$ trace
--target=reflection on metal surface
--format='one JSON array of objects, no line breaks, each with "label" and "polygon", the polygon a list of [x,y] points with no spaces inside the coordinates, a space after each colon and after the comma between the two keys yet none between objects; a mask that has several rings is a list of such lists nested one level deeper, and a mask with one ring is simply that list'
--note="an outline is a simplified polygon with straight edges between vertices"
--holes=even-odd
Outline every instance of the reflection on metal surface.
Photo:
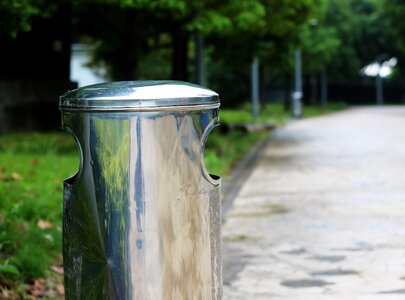
[{"label": "reflection on metal surface", "polygon": [[82,158],[79,173],[64,182],[64,256],[66,299],[171,299],[175,300],[204,299],[221,299],[220,225],[219,180],[209,176],[203,164],[203,147],[208,133],[218,122],[218,108],[183,112],[105,112],[63,111],[63,127],[73,134],[78,143]]},{"label": "reflection on metal surface", "polygon": [[175,110],[180,111],[192,107],[192,110],[196,110],[196,106],[200,106],[205,109],[209,106],[219,107],[219,98],[218,94],[212,91],[190,83],[177,81],[124,81],[99,84],[89,86],[70,91],[61,97],[60,106],[65,110],[127,110],[150,110],[158,111],[167,110]]}]

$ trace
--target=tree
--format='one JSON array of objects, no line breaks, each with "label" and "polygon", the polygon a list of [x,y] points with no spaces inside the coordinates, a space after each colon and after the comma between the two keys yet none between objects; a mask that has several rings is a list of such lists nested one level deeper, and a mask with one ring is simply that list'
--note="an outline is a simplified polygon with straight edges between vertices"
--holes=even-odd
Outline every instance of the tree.
[{"label": "tree", "polygon": [[405,21],[404,23],[405,15],[405,2],[401,0],[384,0],[384,18],[386,18],[392,31],[393,31],[398,42],[401,48],[401,50],[405,52]]},{"label": "tree", "polygon": [[29,31],[31,28],[32,19],[36,17],[48,17],[56,10],[57,4],[46,0],[8,0],[6,1],[0,1],[0,35],[8,34],[14,37],[16,37],[19,31]]},{"label": "tree", "polygon": [[[286,0],[279,3],[268,0],[235,0],[225,1],[203,0],[199,1],[189,0],[148,0],[76,0],[71,1],[76,18],[76,22],[79,32],[94,36],[99,42],[99,47],[96,54],[96,61],[104,61],[109,67],[113,79],[137,78],[140,58],[153,49],[170,46],[172,55],[172,78],[188,80],[188,66],[190,37],[196,30],[206,37],[216,36],[230,39],[234,36],[238,41],[241,36],[248,42],[249,47],[248,52],[258,52],[264,39],[276,40],[286,36],[295,29],[297,24],[303,23],[322,0]],[[52,2],[48,0],[23,0],[24,11],[30,16],[39,15],[39,10],[32,9],[47,5]],[[28,28],[31,20],[27,17],[27,21],[14,28]],[[5,14],[9,16],[16,15],[9,4]],[[168,36],[170,44],[162,35]],[[55,5],[64,0],[58,0]]]},{"label": "tree", "polygon": [[[139,0],[125,1],[110,1],[104,0],[96,4],[86,5],[87,1],[78,6],[78,27],[80,32],[91,34],[101,42],[95,59],[105,61],[110,67],[113,79],[122,78],[137,78],[138,73],[139,60],[144,54],[156,49],[170,46],[172,55],[171,63],[172,67],[171,78],[186,80],[190,77],[188,71],[190,51],[189,52],[190,37],[196,30],[206,35],[216,32],[231,32],[244,28],[257,31],[261,25],[261,16],[263,9],[258,0],[249,1],[237,0],[222,2],[207,0],[196,1],[184,0],[160,1],[156,0],[146,1]],[[90,21],[100,15],[100,21],[109,24],[100,30],[98,21],[95,25]],[[114,35],[124,41],[130,41],[132,48],[121,47]],[[120,65],[113,60],[117,56],[122,58],[122,60],[129,59],[132,63]],[[94,5],[99,9],[95,14]]]},{"label": "tree", "polygon": [[303,60],[303,72],[309,79],[311,90],[309,97],[306,95],[312,105],[316,103],[319,97],[318,92],[318,76],[321,80],[321,89],[322,103],[325,104],[327,100],[326,97],[327,90],[326,73],[326,65],[330,62],[340,45],[340,41],[335,28],[325,24],[325,10],[323,10],[316,19],[313,19],[302,27],[300,34],[301,45]]},{"label": "tree", "polygon": [[137,79],[139,70],[139,62],[145,54],[150,51],[151,41],[156,35],[157,22],[156,18],[147,11],[130,7],[123,7],[119,5],[100,2],[95,4],[89,5],[83,4],[74,7],[74,18],[75,34],[89,36],[92,40],[97,42],[97,47],[91,64],[97,66],[102,65],[106,67],[110,78],[114,80],[122,80]]},{"label": "tree", "polygon": [[316,26],[313,25],[305,26],[301,33],[300,37],[302,41],[301,44],[305,65],[304,72],[311,74],[319,72],[325,68],[326,64],[330,62],[337,50],[340,45],[340,40],[338,39],[336,30],[332,27],[323,24],[323,22],[319,22]]},{"label": "tree", "polygon": [[[212,46],[212,60],[216,65],[210,73],[210,79],[212,86],[221,92],[222,98],[234,102],[244,102],[249,96],[249,72],[252,58],[255,54],[260,58],[262,75],[264,75],[264,66],[268,66],[274,77],[285,78],[287,90],[291,78],[293,53],[295,48],[300,46],[300,33],[301,28],[320,13],[325,1],[321,0],[292,0],[278,1],[262,0],[261,3],[264,8],[264,21],[259,30],[251,30],[214,34],[209,37],[209,41]],[[286,103],[289,96],[286,91]]]},{"label": "tree", "polygon": [[[398,65],[399,71],[397,72],[402,84],[405,85],[405,26],[404,22],[405,16],[405,5],[404,1],[398,0],[386,0],[383,2],[384,6],[382,16],[388,24],[389,29],[392,33],[392,37],[390,43],[392,45],[397,45],[397,50],[394,55],[398,58]],[[402,93],[402,98],[405,99],[405,90]]]},{"label": "tree", "polygon": [[329,76],[336,82],[345,82],[349,81],[354,82],[360,80],[360,69],[376,59],[379,54],[384,53],[390,55],[394,55],[397,51],[397,47],[393,40],[392,32],[388,25],[387,18],[383,16],[383,2],[376,0],[329,0],[329,6],[326,13],[325,24],[331,27],[335,28],[337,35],[341,42],[339,47],[328,64]]}]

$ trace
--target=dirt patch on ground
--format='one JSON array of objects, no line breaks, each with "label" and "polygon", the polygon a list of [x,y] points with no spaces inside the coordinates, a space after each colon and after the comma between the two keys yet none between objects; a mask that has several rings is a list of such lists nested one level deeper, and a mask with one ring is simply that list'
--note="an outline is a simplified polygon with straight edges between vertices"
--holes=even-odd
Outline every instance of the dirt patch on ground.
[{"label": "dirt patch on ground", "polygon": [[235,208],[230,216],[235,217],[254,218],[267,217],[272,215],[276,215],[288,213],[289,211],[286,207],[280,204],[272,203],[266,203],[268,204],[256,205],[248,205]]}]

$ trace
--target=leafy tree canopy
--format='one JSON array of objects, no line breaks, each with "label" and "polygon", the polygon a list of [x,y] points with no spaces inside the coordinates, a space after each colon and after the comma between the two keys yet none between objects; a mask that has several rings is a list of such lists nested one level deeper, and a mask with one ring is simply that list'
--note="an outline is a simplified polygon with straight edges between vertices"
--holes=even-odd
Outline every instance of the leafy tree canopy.
[{"label": "leafy tree canopy", "polygon": [[405,2],[402,0],[384,0],[384,17],[388,20],[391,30],[394,32],[396,40],[398,40],[403,52],[405,52]]},{"label": "leafy tree canopy", "polygon": [[334,81],[360,80],[360,69],[371,62],[375,60],[378,55],[383,53],[391,56],[396,55],[398,50],[391,30],[388,25],[387,19],[383,14],[384,2],[377,0],[329,0],[329,5],[324,19],[326,25],[335,29],[340,44],[328,65],[328,77]]},{"label": "leafy tree canopy", "polygon": [[405,77],[405,21],[405,2],[401,0],[386,0],[383,2],[384,6],[383,14],[382,16],[388,24],[390,32],[392,32],[391,40],[387,41],[391,46],[397,46],[397,50],[395,55],[398,59],[398,67],[397,73],[403,81]]},{"label": "leafy tree canopy", "polygon": [[0,35],[9,34],[14,37],[17,36],[18,31],[29,31],[31,28],[32,19],[37,16],[46,17],[50,16],[55,10],[58,4],[45,0],[4,0],[0,2]]}]

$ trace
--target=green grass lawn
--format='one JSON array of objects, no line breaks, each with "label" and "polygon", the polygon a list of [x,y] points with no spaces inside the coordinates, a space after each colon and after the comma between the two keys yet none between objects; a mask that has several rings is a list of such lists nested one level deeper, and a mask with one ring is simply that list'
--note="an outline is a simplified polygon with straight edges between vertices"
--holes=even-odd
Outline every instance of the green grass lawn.
[{"label": "green grass lawn", "polygon": [[[62,277],[50,269],[55,269],[62,264],[61,247],[62,225],[62,180],[75,173],[79,165],[79,158],[73,138],[67,133],[59,132],[57,133],[17,133],[0,136],[0,298],[7,294],[12,298],[16,295],[21,295],[25,299],[37,295],[41,295],[40,287],[36,295],[32,288],[38,285],[38,278],[47,278],[41,281],[43,296],[54,298],[62,297],[57,288],[61,286]],[[269,136],[269,132],[247,133],[236,130],[223,134],[216,127],[208,138],[205,151],[206,167],[211,173],[226,177],[234,164],[243,157],[255,143]],[[221,109],[221,123],[239,123],[252,121],[249,105],[239,110],[229,110]],[[281,105],[270,105],[263,109],[258,122],[272,120],[278,124],[282,123],[290,116],[283,111]],[[311,109],[309,116],[318,115],[329,111],[344,108],[340,106],[327,109]]]},{"label": "green grass lawn", "polygon": [[[0,136],[0,278],[1,288],[15,290],[24,298],[28,298],[26,288],[22,283],[29,283],[34,279],[44,277],[50,277],[55,280],[48,280],[43,288],[45,290],[59,281],[49,267],[61,265],[62,201],[62,183],[63,179],[74,173],[79,163],[72,138],[66,133],[19,133]],[[11,294],[10,299],[16,296]],[[0,291],[0,299],[3,295]]]}]

